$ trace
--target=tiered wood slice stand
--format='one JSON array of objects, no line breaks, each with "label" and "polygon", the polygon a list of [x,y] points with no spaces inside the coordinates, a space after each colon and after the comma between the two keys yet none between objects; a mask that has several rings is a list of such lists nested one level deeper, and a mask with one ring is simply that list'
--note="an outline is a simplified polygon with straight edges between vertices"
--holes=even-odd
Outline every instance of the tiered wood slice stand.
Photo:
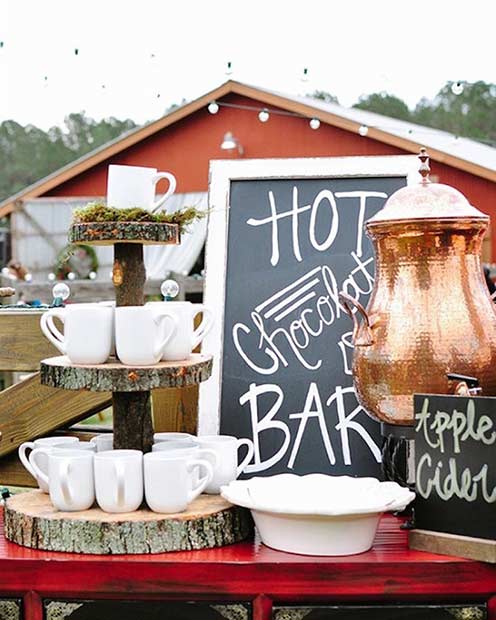
[{"label": "tiered wood slice stand", "polygon": [[[218,496],[201,496],[191,504],[186,512],[174,515],[156,514],[146,508],[127,514],[107,514],[96,507],[84,512],[62,513],[54,509],[47,495],[38,490],[9,498],[5,508],[5,535],[10,540],[24,546],[46,550],[104,554],[153,553],[177,550],[208,548],[241,541],[252,533],[252,522],[248,511],[230,504]],[[176,362],[160,362],[154,366],[128,367],[117,360],[94,366],[73,364],[64,356],[41,361],[41,382],[48,386],[72,390],[111,391],[113,404],[114,449],[136,449],[149,453],[153,440],[153,428],[151,414],[150,390],[157,388],[172,388],[196,384],[209,378],[212,367],[212,357],[198,354],[187,360]],[[144,305],[144,286],[146,278],[143,255],[143,244],[178,244],[181,238],[176,224],[104,222],[72,225],[69,235],[69,242],[94,245],[114,245],[113,281],[116,294],[116,307]]]}]

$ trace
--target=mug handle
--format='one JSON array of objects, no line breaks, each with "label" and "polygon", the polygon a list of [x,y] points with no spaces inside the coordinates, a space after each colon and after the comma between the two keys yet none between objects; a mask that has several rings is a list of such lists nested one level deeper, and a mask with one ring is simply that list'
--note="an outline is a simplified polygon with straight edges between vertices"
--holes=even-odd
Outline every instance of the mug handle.
[{"label": "mug handle", "polygon": [[196,467],[202,468],[203,467],[206,471],[206,475],[202,478],[200,478],[197,486],[188,492],[188,503],[194,499],[200,494],[213,478],[213,467],[208,461],[199,459],[195,459],[188,462],[187,467],[187,471],[191,474]]},{"label": "mug handle", "polygon": [[193,343],[192,350],[194,350],[208,333],[212,327],[214,322],[214,316],[213,312],[202,304],[199,307],[195,313],[195,318],[198,313],[202,312],[203,314],[202,320],[200,324],[193,334]]},{"label": "mug handle", "polygon": [[57,328],[54,323],[54,318],[58,317],[64,324],[65,320],[65,310],[61,308],[57,308],[49,310],[41,316],[40,322],[40,326],[43,333],[47,338],[59,351],[65,355],[67,351],[64,336]]},{"label": "mug handle", "polygon": [[237,478],[241,474],[252,459],[254,452],[254,446],[252,442],[248,439],[237,439],[237,447],[238,451],[241,446],[246,445],[247,447],[247,453],[245,458],[237,468],[236,475]]},{"label": "mug handle", "polygon": [[122,462],[117,460],[114,464],[117,481],[117,495],[116,502],[118,507],[122,507],[125,502],[125,468]]},{"label": "mug handle", "polygon": [[159,172],[153,177],[152,181],[155,186],[158,182],[158,181],[165,178],[169,181],[169,187],[165,195],[153,204],[152,213],[153,213],[166,201],[169,196],[173,194],[176,188],[176,179],[174,175],[170,173],[166,172]]},{"label": "mug handle", "polygon": [[44,454],[49,456],[49,452],[45,449],[41,448],[36,448],[30,453],[29,458],[29,463],[32,469],[34,477],[39,479],[43,481],[48,488],[49,486],[49,477],[41,470],[36,462],[37,454]]},{"label": "mug handle", "polygon": [[217,453],[211,449],[207,449],[201,448],[198,452],[201,460],[202,459],[208,460],[214,469],[218,467],[219,463],[219,458]]},{"label": "mug handle", "polygon": [[69,485],[70,465],[70,461],[67,459],[63,459],[61,466],[60,477],[60,481],[61,489],[64,500],[67,504],[73,504],[73,497]]},{"label": "mug handle", "polygon": [[36,478],[36,475],[34,470],[30,463],[26,454],[26,450],[29,449],[33,451],[35,450],[35,446],[34,442],[28,441],[21,444],[18,449],[18,455],[21,462],[26,469],[32,476]]},{"label": "mug handle", "polygon": [[160,342],[154,353],[156,358],[158,356],[162,357],[164,349],[171,338],[175,335],[177,331],[178,323],[177,319],[174,315],[170,314],[169,315],[165,309],[164,314],[160,314],[154,317],[155,323],[160,327],[165,319],[171,319],[173,323],[173,326],[171,331],[164,340]]}]

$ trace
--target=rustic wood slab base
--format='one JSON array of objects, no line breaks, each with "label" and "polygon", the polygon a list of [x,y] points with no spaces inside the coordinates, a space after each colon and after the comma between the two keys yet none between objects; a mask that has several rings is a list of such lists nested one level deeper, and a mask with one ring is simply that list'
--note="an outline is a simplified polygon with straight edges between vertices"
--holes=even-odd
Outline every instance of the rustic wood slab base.
[{"label": "rustic wood slab base", "polygon": [[408,542],[409,548],[422,551],[428,551],[432,553],[461,557],[496,564],[496,540],[492,540],[438,532],[419,529],[413,529],[408,532]]},{"label": "rustic wood slab base", "polygon": [[161,362],[152,366],[127,366],[115,361],[99,365],[73,365],[65,355],[46,359],[41,361],[40,370],[41,383],[46,386],[74,390],[85,390],[105,392],[132,392],[147,391],[158,388],[174,388],[195,385],[210,378],[212,367],[212,355],[192,354],[191,358],[183,361],[167,362]]},{"label": "rustic wood slab base", "polygon": [[145,245],[157,245],[162,244],[175,245],[180,243],[179,225],[175,224],[152,222],[95,222],[93,223],[80,223],[72,224],[69,230],[69,242],[87,245],[112,245],[116,243],[137,243]]},{"label": "rustic wood slab base", "polygon": [[254,531],[249,510],[232,505],[217,495],[202,495],[192,502],[186,512],[171,515],[157,514],[145,508],[132,513],[110,514],[95,508],[81,512],[59,512],[54,509],[47,494],[37,490],[13,496],[8,499],[5,508],[5,535],[8,540],[23,546],[43,550],[95,554],[143,554],[211,548],[239,542],[251,536]]}]

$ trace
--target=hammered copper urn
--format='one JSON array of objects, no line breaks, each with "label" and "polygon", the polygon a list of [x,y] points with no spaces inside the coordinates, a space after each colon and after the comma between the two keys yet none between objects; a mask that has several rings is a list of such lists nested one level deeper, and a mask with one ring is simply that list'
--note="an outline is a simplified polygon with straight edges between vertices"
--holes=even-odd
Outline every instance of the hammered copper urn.
[{"label": "hammered copper urn", "polygon": [[360,405],[374,418],[389,425],[412,425],[414,417],[412,394],[417,393],[447,394],[454,392],[446,373],[456,373],[477,377],[484,395],[496,395],[496,313],[482,272],[481,257],[482,240],[489,223],[488,216],[474,208],[460,192],[449,186],[429,182],[427,156],[424,149],[420,156],[422,181],[419,185],[403,187],[390,197],[382,210],[366,222],[366,232],[373,242],[376,262],[375,284],[366,310],[348,295],[340,294],[340,300],[354,320],[354,348],[353,367],[354,383]]}]

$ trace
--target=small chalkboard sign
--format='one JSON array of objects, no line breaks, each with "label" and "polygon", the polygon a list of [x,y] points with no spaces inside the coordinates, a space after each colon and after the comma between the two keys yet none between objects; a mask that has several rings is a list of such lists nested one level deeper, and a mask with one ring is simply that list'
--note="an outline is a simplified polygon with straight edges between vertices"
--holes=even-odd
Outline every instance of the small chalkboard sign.
[{"label": "small chalkboard sign", "polygon": [[[420,533],[414,531],[410,539],[411,547],[426,549],[425,545],[420,547],[415,545],[415,540],[431,538],[432,544],[427,549],[496,562],[496,398],[434,395],[414,395],[415,423],[415,480],[417,496],[415,502],[415,527]],[[440,548],[439,541],[445,541],[444,547]],[[443,533],[444,537],[435,536],[436,532]],[[473,555],[475,546],[479,550]]]},{"label": "small chalkboard sign", "polygon": [[252,476],[290,472],[302,474],[313,472],[380,476],[381,440],[379,425],[358,405],[352,379],[352,322],[339,303],[338,294],[342,289],[365,305],[374,285],[374,251],[364,231],[364,222],[382,208],[389,195],[418,178],[418,163],[415,156],[308,159],[211,161],[209,205],[210,209],[206,255],[205,303],[216,313],[217,323],[204,341],[203,351],[214,354],[213,377],[200,388],[199,434],[219,433],[235,435],[254,447],[254,456],[245,473]]}]

